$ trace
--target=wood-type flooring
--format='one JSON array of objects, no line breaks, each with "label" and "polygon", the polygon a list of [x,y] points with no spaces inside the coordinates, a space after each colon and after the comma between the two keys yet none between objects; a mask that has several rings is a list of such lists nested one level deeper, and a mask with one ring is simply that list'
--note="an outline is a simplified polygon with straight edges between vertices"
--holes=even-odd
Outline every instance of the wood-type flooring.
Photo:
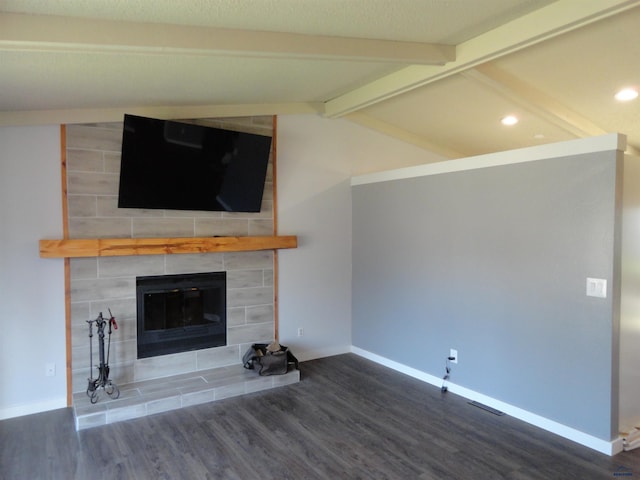
[{"label": "wood-type flooring", "polygon": [[524,423],[506,415],[498,416],[469,405],[467,400],[384,367],[352,354],[345,354],[301,363],[301,382],[293,385],[76,432],[71,409],[64,409],[0,421],[0,478],[9,480],[64,479],[233,479],[237,480],[306,479],[389,479],[395,480],[496,479],[534,480],[640,478],[640,449],[610,457]]}]

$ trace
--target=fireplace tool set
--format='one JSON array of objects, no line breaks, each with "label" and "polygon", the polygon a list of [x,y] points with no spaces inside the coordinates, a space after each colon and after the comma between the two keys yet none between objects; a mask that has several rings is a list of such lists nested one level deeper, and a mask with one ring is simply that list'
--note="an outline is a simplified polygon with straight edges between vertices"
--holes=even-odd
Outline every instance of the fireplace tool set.
[{"label": "fireplace tool set", "polygon": [[[113,399],[117,399],[121,393],[118,388],[109,377],[109,364],[110,343],[112,332],[112,326],[115,331],[118,327],[114,317],[109,309],[110,318],[108,320],[104,318],[101,311],[95,320],[87,320],[89,327],[90,351],[90,373],[91,377],[88,380],[88,386],[86,392],[89,397],[92,404],[95,404],[98,400],[98,389],[101,388]],[[93,356],[92,352],[93,324],[96,324],[98,335],[99,355],[98,378],[93,379]],[[106,355],[105,359],[105,328],[108,324],[108,341]]]}]

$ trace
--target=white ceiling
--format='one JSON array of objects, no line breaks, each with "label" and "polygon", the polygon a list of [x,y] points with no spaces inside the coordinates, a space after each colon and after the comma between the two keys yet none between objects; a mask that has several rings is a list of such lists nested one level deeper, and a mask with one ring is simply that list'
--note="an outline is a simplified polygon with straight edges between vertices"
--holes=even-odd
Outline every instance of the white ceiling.
[{"label": "white ceiling", "polygon": [[[135,0],[0,0],[0,125],[117,120],[126,112],[169,118],[314,112],[333,118],[342,117],[454,158],[618,131],[627,135],[631,149],[640,150],[640,99],[624,104],[612,100],[616,90],[625,86],[640,87],[640,0]],[[498,122],[508,112],[520,116],[520,123],[507,129]]]}]

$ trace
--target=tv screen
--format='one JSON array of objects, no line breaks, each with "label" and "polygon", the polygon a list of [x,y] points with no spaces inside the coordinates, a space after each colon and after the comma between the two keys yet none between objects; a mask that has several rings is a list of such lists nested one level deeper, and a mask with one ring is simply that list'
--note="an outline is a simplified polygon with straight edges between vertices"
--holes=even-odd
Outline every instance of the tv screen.
[{"label": "tv screen", "polygon": [[126,114],[124,121],[118,207],[127,208],[253,212],[260,211],[271,145],[271,137],[179,122],[148,118]]}]

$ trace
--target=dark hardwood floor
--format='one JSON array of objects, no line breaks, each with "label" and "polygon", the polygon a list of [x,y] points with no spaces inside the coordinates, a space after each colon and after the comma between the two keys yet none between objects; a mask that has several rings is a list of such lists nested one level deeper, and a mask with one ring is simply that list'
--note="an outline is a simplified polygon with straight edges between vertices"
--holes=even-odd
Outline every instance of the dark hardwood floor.
[{"label": "dark hardwood floor", "polygon": [[0,479],[262,479],[515,479],[519,480],[640,478],[640,449],[608,457],[507,416],[497,416],[469,405],[465,399],[398,373],[352,354],[348,354],[301,363],[301,383],[272,390],[77,432],[74,428],[71,410],[65,409],[0,421]]}]

